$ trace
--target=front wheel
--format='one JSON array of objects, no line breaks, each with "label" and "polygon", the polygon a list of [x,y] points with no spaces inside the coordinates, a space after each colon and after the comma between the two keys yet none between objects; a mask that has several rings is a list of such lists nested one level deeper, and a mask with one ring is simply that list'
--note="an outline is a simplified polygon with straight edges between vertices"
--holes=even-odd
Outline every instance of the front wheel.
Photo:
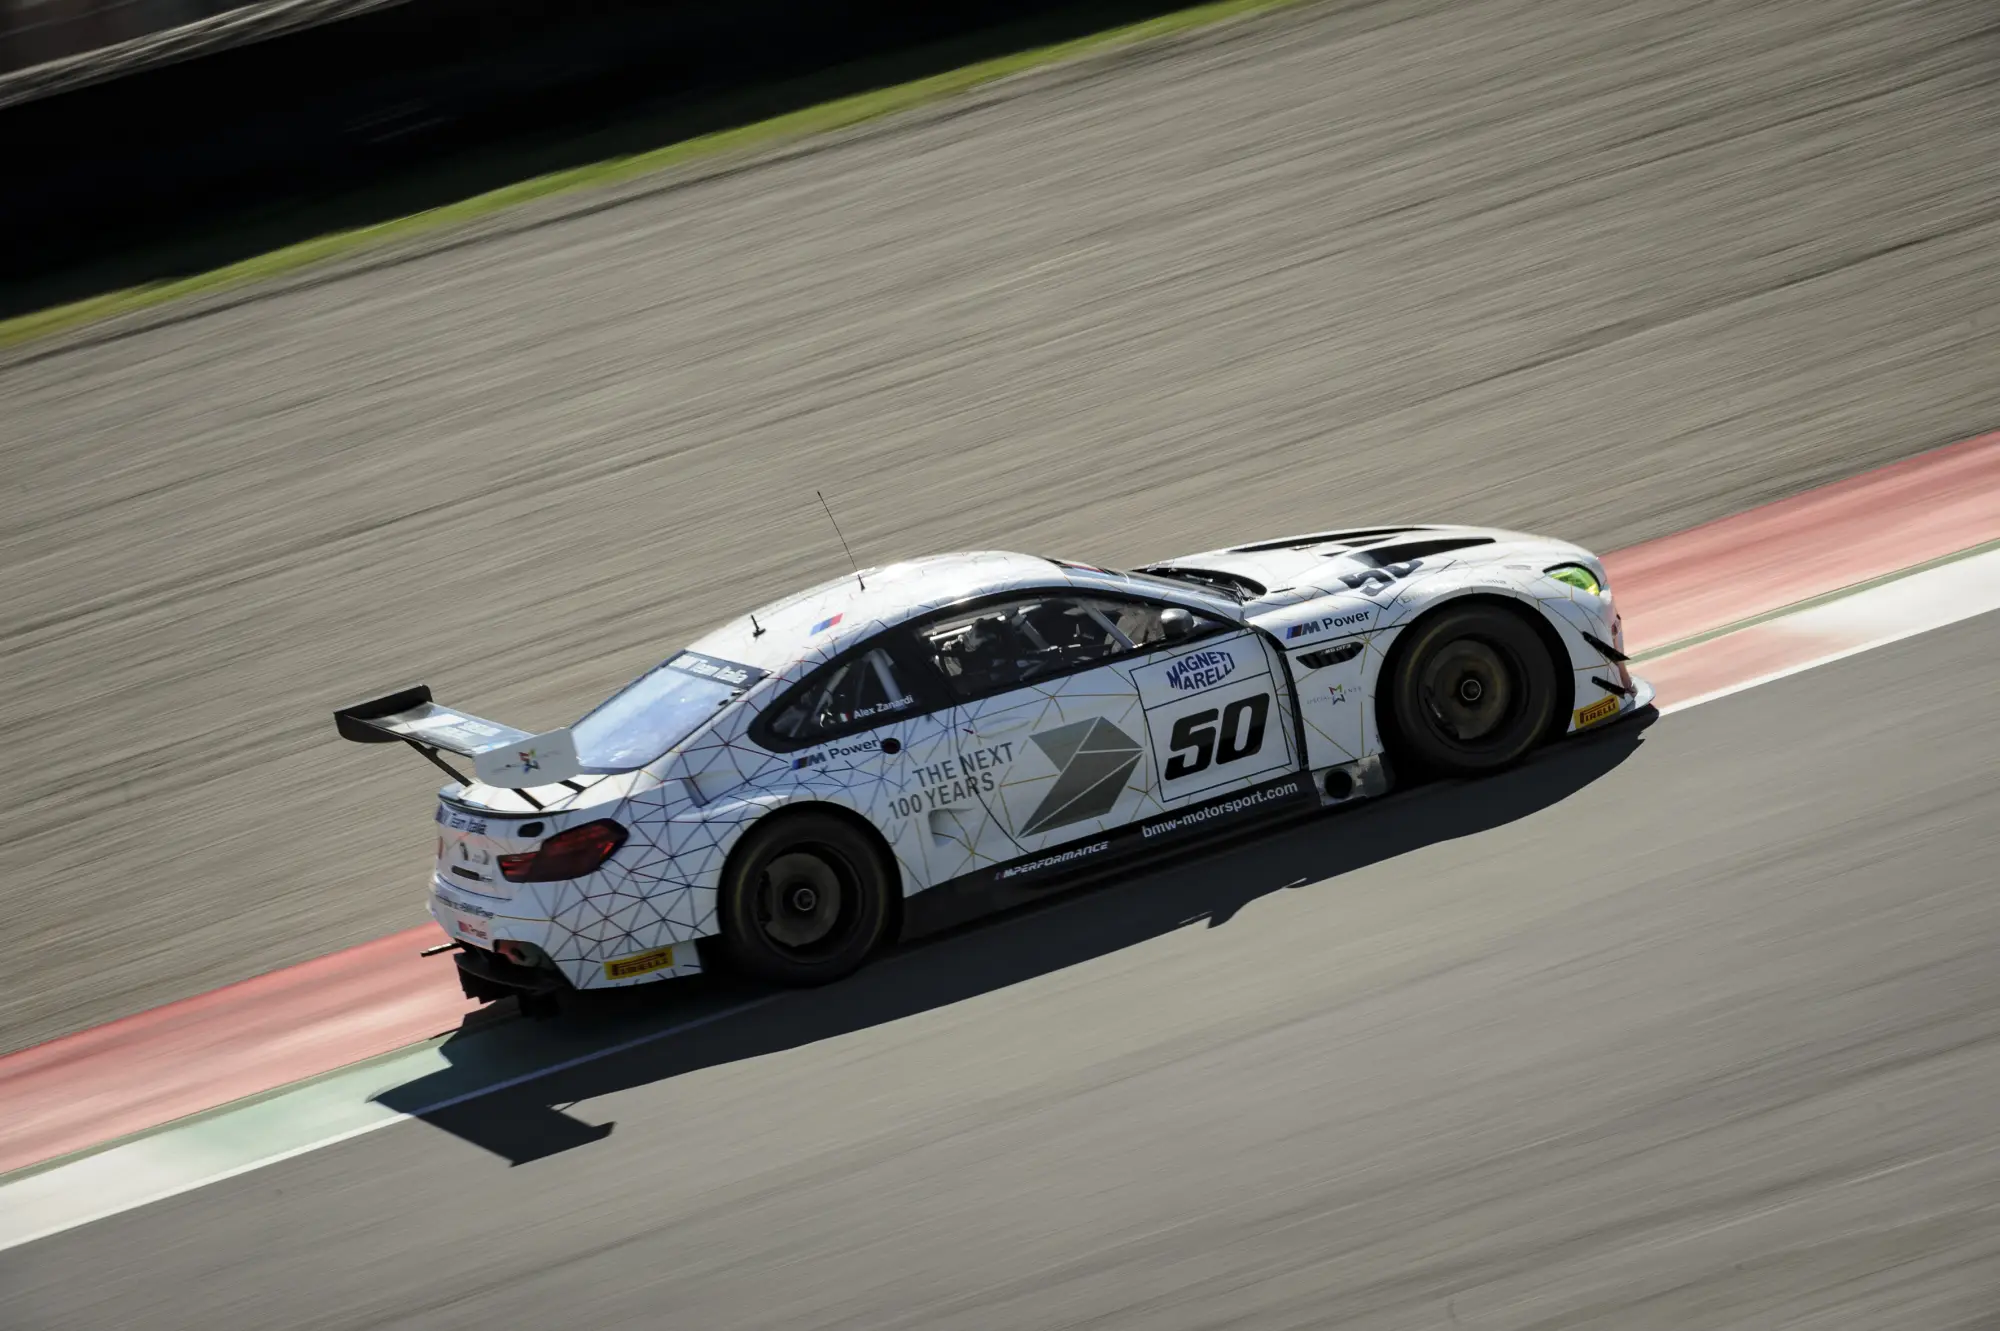
[{"label": "front wheel", "polygon": [[1557,703],[1554,665],[1539,635],[1517,615],[1493,606],[1473,605],[1445,612],[1417,626],[1389,681],[1396,756],[1437,775],[1468,776],[1494,771],[1520,761],[1551,724]]},{"label": "front wheel", "polygon": [[891,869],[873,841],[846,820],[823,812],[786,815],[752,830],[732,858],[718,897],[721,931],[728,958],[754,978],[786,987],[816,987],[855,972],[884,940],[890,916]]}]

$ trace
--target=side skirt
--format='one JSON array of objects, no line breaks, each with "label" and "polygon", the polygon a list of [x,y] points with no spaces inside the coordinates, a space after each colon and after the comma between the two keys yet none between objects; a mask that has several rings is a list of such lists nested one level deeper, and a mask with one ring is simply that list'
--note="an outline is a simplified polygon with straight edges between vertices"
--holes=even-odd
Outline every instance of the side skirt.
[{"label": "side skirt", "polygon": [[1219,834],[1284,821],[1321,809],[1326,804],[1313,777],[1301,772],[1102,833],[951,879],[904,899],[902,940],[914,939],[1053,895],[1056,888],[1071,888],[1209,839]]}]

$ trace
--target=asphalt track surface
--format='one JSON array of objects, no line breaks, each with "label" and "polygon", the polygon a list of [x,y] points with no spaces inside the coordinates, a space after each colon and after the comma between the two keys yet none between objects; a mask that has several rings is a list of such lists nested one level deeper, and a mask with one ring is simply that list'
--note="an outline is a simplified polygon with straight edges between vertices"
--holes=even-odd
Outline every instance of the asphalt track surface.
[{"label": "asphalt track surface", "polygon": [[434,776],[411,755],[341,745],[327,720],[332,705],[422,677],[446,699],[533,729],[564,723],[702,628],[843,566],[812,492],[825,489],[863,561],[991,544],[1118,564],[1328,523],[1390,519],[1502,522],[1615,548],[1990,428],[1999,420],[2000,32],[1985,0],[1388,2],[1322,6],[1157,50],[1060,71],[763,165],[131,334],[0,368],[1,732],[8,736],[12,842],[0,888],[0,1048],[13,1048],[418,923]]},{"label": "asphalt track surface", "polygon": [[714,1325],[745,1328],[1232,1327],[1992,1327],[2000,1296],[2000,900],[1992,891],[2000,818],[1990,756],[2000,744],[2000,697],[1991,687],[2000,616],[1992,614],[1564,749],[1510,775],[1361,807],[903,954],[839,987],[779,1001],[673,1039],[0,1255],[11,1327],[262,1328]]}]

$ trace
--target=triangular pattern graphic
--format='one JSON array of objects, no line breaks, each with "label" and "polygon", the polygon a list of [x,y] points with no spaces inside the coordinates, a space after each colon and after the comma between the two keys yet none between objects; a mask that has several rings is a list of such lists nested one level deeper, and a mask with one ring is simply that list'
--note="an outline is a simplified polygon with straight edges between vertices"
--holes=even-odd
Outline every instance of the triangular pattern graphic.
[{"label": "triangular pattern graphic", "polygon": [[[628,848],[587,881],[524,885],[505,930],[544,947],[580,988],[651,982],[663,973],[612,980],[603,962],[675,944],[675,976],[702,969],[690,942],[716,933],[716,887],[729,851],[756,820],[797,801],[819,801],[853,810],[880,827],[900,866],[903,889],[914,892],[1020,853],[995,801],[962,803],[942,822],[890,813],[891,804],[924,786],[915,770],[952,759],[982,729],[1009,738],[1026,733],[1013,757],[1039,752],[1051,765],[1012,762],[996,776],[1003,790],[1037,806],[1016,835],[1026,836],[1105,817],[1126,797],[1135,816],[1163,808],[1140,744],[1130,738],[1147,724],[1127,665],[1037,681],[1014,691],[911,718],[896,729],[904,757],[896,763],[833,761],[803,769],[749,741],[750,708],[727,713],[686,745],[680,762],[662,762],[622,797],[612,794],[614,778],[591,780],[584,792],[551,791],[546,812],[552,816],[586,808],[628,824]],[[806,625],[842,617],[797,657],[773,671],[771,689],[784,690],[861,639],[1029,575],[1039,589],[1050,573],[1040,561],[1025,575],[1023,556],[983,552],[955,556],[949,579],[911,580],[908,597],[885,613],[879,604],[858,603],[853,578],[843,576],[788,598]],[[1362,660],[1348,680],[1350,703],[1304,711],[1316,766],[1380,751],[1373,700],[1390,634],[1424,609],[1496,573],[1446,562],[1427,566],[1366,601],[1377,615]],[[1508,575],[1542,590],[1516,592],[1517,598],[1578,631],[1607,632],[1594,598],[1565,586],[1548,589],[1536,566],[1521,564]],[[1305,616],[1308,603],[1346,594],[1336,579],[1300,587],[1284,603]],[[1287,734],[1294,723],[1291,699],[1281,687],[1276,698]],[[698,778],[699,789],[680,779],[659,780],[669,769]]]},{"label": "triangular pattern graphic", "polygon": [[1066,769],[1095,725],[1096,717],[1085,721],[1059,727],[1052,730],[1031,735],[1032,742],[1042,750],[1059,772]]},{"label": "triangular pattern graphic", "polygon": [[1022,835],[1034,835],[1050,829],[1104,816],[1112,809],[1143,752],[1139,743],[1106,719],[1099,717],[1029,736],[1059,768],[1058,777],[1022,829]]}]

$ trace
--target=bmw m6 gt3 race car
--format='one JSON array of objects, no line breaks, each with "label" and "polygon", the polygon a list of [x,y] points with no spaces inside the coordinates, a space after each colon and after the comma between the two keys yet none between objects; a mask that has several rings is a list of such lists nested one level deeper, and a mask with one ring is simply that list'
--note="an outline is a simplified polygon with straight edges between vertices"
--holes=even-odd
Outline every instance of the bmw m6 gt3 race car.
[{"label": "bmw m6 gt3 race car", "polygon": [[[533,734],[437,704],[422,684],[337,710],[338,733],[355,742],[408,742],[454,777],[439,793],[431,913],[453,940],[464,992],[545,1011],[558,991],[635,985],[698,972],[721,959],[777,985],[817,985],[851,974],[880,946],[1034,898],[1058,884],[1224,832],[1367,798],[1418,775],[1473,775],[1508,767],[1538,745],[1630,714],[1651,703],[1652,687],[1628,674],[1620,619],[1600,560],[1570,543],[1493,529],[1432,526],[1331,531],[1246,544],[1124,572],[1004,551],[940,555],[848,574],[745,615],[670,656],[570,726]],[[471,760],[469,779],[440,754]]]}]

